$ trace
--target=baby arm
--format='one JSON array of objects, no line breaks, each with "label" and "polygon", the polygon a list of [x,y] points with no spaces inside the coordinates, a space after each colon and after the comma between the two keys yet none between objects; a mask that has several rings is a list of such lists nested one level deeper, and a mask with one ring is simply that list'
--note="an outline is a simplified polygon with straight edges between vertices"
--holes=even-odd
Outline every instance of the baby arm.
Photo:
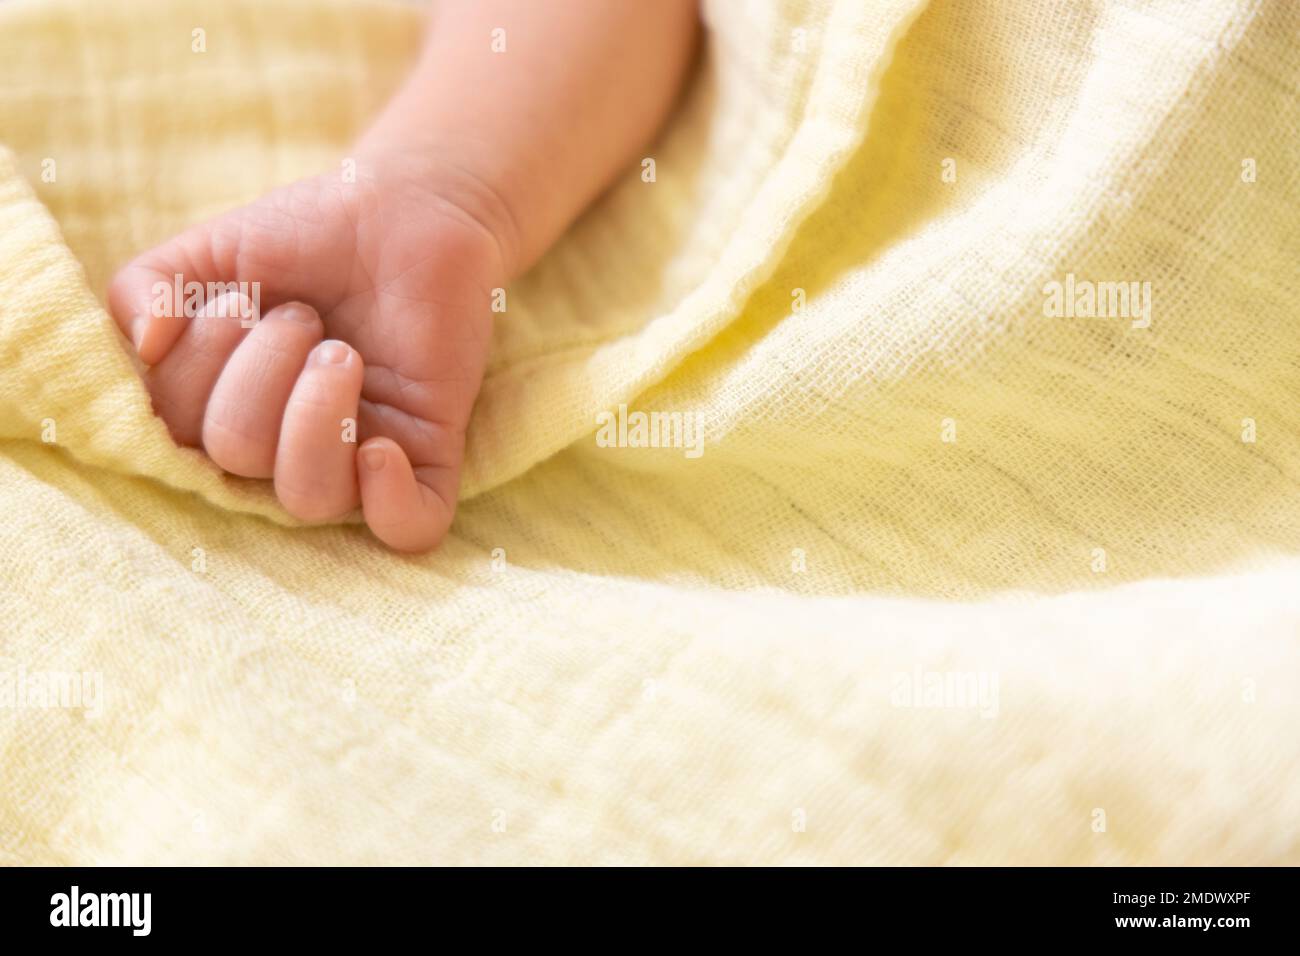
[{"label": "baby arm", "polygon": [[[272,480],[284,508],[304,520],[329,520],[360,505],[371,530],[390,547],[417,552],[436,546],[451,523],[458,491],[465,432],[486,364],[491,327],[490,292],[529,267],[644,146],[667,115],[692,53],[696,29],[695,0],[444,0],[433,5],[423,53],[407,82],[354,147],[358,181],[346,183],[337,173],[303,180],[183,233],[132,261],[115,277],[109,292],[110,309],[148,367],[145,379],[157,411],[180,443],[202,447],[225,471]],[[250,329],[217,303],[195,316],[156,314],[153,289],[180,276],[187,282],[258,282],[266,315]],[[356,444],[342,423],[356,421]]]},{"label": "baby arm", "polygon": [[452,0],[435,6],[424,52],[410,79],[360,142],[360,152],[407,156],[427,162],[431,179],[438,178],[441,163],[454,181],[458,173],[471,175],[484,195],[466,197],[470,204],[484,205],[485,221],[502,240],[510,277],[526,270],[634,157],[667,116],[693,47],[696,19],[695,0],[482,0]]}]

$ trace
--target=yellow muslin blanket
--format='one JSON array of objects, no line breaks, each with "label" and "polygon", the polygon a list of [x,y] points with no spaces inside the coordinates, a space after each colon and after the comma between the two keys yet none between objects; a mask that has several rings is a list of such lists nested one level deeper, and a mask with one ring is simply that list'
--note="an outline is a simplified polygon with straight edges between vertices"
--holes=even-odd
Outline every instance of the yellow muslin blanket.
[{"label": "yellow muslin blanket", "polygon": [[707,48],[676,116],[647,154],[509,294],[470,437],[463,507],[444,547],[422,558],[387,553],[356,522],[306,529],[286,517],[263,484],[233,479],[168,439],[102,302],[114,268],[188,224],[345,160],[348,142],[400,80],[419,44],[421,10],[372,0],[9,0],[0,14],[0,863],[311,863],[1300,863],[1300,6],[1283,0],[709,0]]}]

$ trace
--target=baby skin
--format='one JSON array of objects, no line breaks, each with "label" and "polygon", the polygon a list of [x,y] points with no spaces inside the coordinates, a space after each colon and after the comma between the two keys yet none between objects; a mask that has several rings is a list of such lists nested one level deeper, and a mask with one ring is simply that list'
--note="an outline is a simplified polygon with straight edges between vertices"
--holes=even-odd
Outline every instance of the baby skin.
[{"label": "baby skin", "polygon": [[[488,358],[494,291],[528,268],[644,148],[672,106],[693,51],[697,24],[694,0],[440,0],[433,4],[423,52],[409,79],[346,156],[354,176],[337,171],[297,182],[181,234],[134,259],[115,276],[109,291],[109,309],[142,360],[152,404],[178,443],[203,449],[216,465],[235,475],[272,480],[278,500],[295,517],[314,522],[338,518],[360,505],[369,529],[390,548],[416,553],[436,547],[449,529],[456,505],[467,426]],[[156,308],[158,286],[172,287],[178,275],[187,283],[258,283],[263,314],[256,323],[243,319],[248,302],[210,301],[195,317]]]}]

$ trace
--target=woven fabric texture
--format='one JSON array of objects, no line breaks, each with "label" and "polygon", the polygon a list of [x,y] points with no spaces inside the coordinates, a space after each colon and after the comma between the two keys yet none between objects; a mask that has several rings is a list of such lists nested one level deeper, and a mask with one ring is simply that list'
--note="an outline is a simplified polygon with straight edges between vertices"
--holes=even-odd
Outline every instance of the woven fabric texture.
[{"label": "woven fabric texture", "polygon": [[[135,252],[281,183],[335,166],[418,52],[420,8],[375,0],[9,0],[0,10],[0,863],[1300,863],[1300,212],[1300,5],[1284,1],[709,0],[706,49],[675,117],[651,148],[653,182],[638,163],[509,294],[470,435],[463,506],[443,548],[421,558],[389,554],[355,521],[305,528],[283,513],[263,483],[233,479],[168,439],[102,301],[109,278]],[[699,447],[611,447],[601,417],[657,412],[702,429]],[[60,681],[81,693],[48,707]]]}]

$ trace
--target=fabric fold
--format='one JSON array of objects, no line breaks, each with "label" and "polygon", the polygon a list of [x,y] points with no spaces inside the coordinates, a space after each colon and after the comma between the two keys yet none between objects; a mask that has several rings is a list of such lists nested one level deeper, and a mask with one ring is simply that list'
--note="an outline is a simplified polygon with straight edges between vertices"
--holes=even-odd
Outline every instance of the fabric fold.
[{"label": "fabric fold", "polygon": [[420,9],[382,0],[10,0],[0,4],[0,738],[0,861],[8,863],[478,863],[1293,864],[1300,859],[1300,644],[1300,430],[1295,308],[1300,251],[1300,9],[1288,2],[707,1],[708,47],[672,124],[638,162],[509,293],[471,435],[465,499],[445,544],[426,556],[393,555],[355,524],[291,527],[264,484],[233,480],[167,438],[100,297],[118,265],[187,225],[338,162],[351,138],[399,83],[419,43]]}]

